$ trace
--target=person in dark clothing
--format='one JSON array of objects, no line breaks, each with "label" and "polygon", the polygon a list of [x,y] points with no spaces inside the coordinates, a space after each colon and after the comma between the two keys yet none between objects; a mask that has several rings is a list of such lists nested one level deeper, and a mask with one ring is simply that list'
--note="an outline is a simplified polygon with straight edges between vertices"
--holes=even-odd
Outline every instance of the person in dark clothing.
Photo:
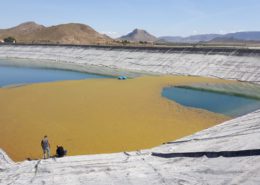
[{"label": "person in dark clothing", "polygon": [[46,159],[50,158],[50,145],[46,134],[41,142],[41,146],[43,150],[43,155],[44,159]]},{"label": "person in dark clothing", "polygon": [[56,156],[59,157],[64,157],[67,153],[66,149],[65,151],[64,148],[61,146],[57,146],[56,152]]}]

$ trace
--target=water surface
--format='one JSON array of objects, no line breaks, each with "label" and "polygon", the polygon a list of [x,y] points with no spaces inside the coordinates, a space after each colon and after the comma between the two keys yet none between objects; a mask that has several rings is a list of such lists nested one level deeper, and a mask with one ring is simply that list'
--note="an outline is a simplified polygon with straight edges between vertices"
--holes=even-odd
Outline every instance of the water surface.
[{"label": "water surface", "polygon": [[92,74],[80,72],[65,70],[56,69],[38,68],[24,67],[12,66],[4,65],[0,65],[0,87],[12,85],[25,84],[31,83],[48,82],[58,81],[69,80],[73,80],[99,78],[108,78],[110,77],[106,76]]},{"label": "water surface", "polygon": [[185,106],[204,109],[214,112],[223,114],[234,117],[240,116],[254,111],[255,110],[260,109],[260,101],[256,99],[238,96],[220,93],[192,89],[180,87],[171,87],[163,89],[162,96],[163,96]]}]

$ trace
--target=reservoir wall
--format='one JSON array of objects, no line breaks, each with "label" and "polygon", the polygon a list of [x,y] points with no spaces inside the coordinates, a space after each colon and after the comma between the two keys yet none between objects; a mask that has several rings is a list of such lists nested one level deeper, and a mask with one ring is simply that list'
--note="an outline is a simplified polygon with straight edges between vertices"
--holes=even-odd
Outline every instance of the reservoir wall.
[{"label": "reservoir wall", "polygon": [[[224,48],[218,47],[214,48],[206,47],[202,48],[192,47],[176,47],[172,48],[166,47],[131,47],[109,46],[89,46],[59,45],[0,45],[0,58],[8,58],[31,59],[44,63],[46,61],[53,63],[68,64],[76,65],[80,67],[92,66],[98,68],[104,68],[117,70],[156,74],[179,75],[186,75],[211,77],[236,80],[250,82],[260,84],[260,50],[256,49],[242,48]],[[106,69],[102,72],[105,73]]]}]

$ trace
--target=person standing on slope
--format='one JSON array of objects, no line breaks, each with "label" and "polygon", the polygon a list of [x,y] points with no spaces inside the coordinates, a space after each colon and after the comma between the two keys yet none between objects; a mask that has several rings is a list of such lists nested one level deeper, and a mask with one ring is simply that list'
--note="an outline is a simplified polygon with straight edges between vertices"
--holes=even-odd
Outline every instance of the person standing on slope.
[{"label": "person standing on slope", "polygon": [[47,135],[45,135],[41,142],[42,150],[43,148],[44,159],[50,158],[50,145],[48,140]]}]

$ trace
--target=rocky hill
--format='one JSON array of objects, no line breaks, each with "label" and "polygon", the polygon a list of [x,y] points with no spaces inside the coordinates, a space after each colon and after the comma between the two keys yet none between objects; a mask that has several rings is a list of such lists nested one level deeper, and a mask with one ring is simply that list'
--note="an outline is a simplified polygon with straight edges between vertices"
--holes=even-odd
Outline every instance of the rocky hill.
[{"label": "rocky hill", "polygon": [[125,40],[137,42],[141,41],[146,42],[153,42],[157,40],[157,38],[146,31],[144,30],[138,29],[134,29],[133,31],[128,34],[123,36],[118,39],[122,40]]},{"label": "rocky hill", "polygon": [[82,24],[73,23],[57,25],[55,26],[47,27],[38,24],[34,22],[26,22],[15,27],[7,29],[0,30],[0,39],[2,39],[11,36],[15,38],[18,43],[40,43],[49,44],[47,43],[54,44],[107,44],[113,42],[113,40],[107,36],[99,33],[89,26]]}]

